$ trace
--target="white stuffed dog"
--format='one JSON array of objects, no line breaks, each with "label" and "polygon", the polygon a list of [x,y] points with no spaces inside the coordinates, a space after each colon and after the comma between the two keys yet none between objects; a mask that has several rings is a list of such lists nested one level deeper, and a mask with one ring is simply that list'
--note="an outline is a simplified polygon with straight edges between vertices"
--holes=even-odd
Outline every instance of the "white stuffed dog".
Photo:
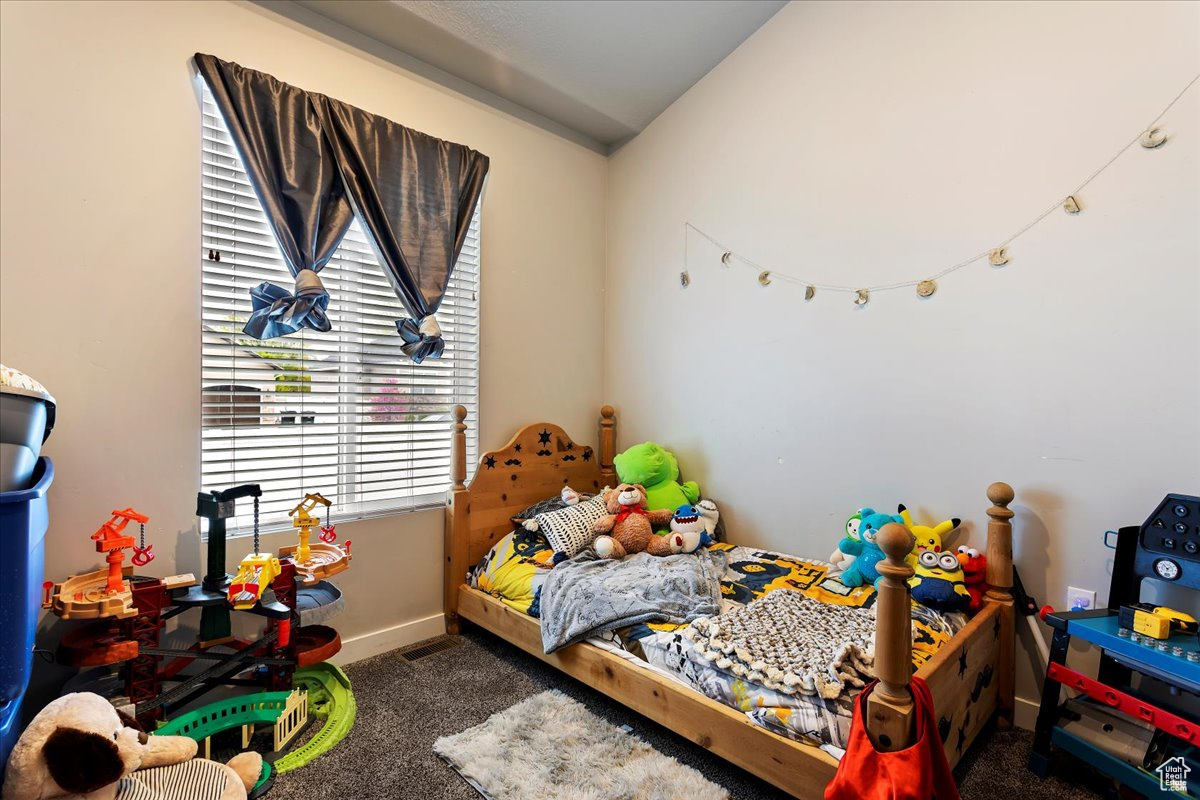
[{"label": "white stuffed dog", "polygon": [[260,776],[262,761],[260,754],[246,751],[225,764],[195,758],[197,743],[184,736],[148,736],[132,718],[120,713],[107,699],[93,693],[72,693],[54,700],[41,711],[23,733],[10,755],[3,787],[3,800],[47,800],[63,798],[70,800],[245,800]]}]

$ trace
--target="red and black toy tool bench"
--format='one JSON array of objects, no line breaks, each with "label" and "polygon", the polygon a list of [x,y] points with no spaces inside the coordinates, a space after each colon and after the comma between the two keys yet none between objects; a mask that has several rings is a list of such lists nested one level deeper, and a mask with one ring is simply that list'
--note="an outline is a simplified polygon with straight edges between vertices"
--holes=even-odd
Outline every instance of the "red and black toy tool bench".
[{"label": "red and black toy tool bench", "polygon": [[1080,758],[1121,783],[1147,796],[1157,796],[1161,789],[1159,778],[1150,772],[1155,765],[1147,763],[1142,770],[1108,753],[1060,726],[1062,710],[1059,704],[1060,686],[1067,686],[1115,711],[1152,726],[1179,740],[1183,745],[1200,746],[1200,723],[1180,710],[1164,707],[1161,700],[1153,700],[1126,684],[1115,685],[1091,678],[1067,667],[1065,662],[1072,637],[1078,637],[1102,649],[1107,656],[1126,669],[1156,678],[1179,690],[1200,694],[1200,648],[1194,635],[1178,636],[1164,641],[1165,648],[1149,637],[1131,636],[1129,631],[1120,629],[1118,612],[1107,609],[1049,613],[1044,619],[1054,630],[1029,768],[1040,776],[1046,776],[1050,766],[1051,744]]},{"label": "red and black toy tool bench", "polygon": [[[1178,633],[1161,640],[1120,627],[1119,607],[1139,602],[1143,580],[1147,578],[1192,589],[1200,589],[1200,497],[1169,493],[1140,527],[1122,527],[1117,534],[1108,609],[1045,613],[1042,618],[1054,629],[1029,768],[1043,777],[1049,770],[1052,744],[1088,762],[1121,783],[1148,796],[1162,796],[1160,777],[1152,774],[1153,764],[1132,765],[1063,728],[1059,723],[1064,713],[1058,702],[1064,685],[1108,708],[1162,731],[1155,737],[1177,752],[1195,753],[1200,746],[1200,725],[1196,719],[1160,699],[1152,699],[1132,687],[1135,673],[1159,680],[1174,694],[1182,691],[1200,696],[1200,643],[1194,633]],[[1072,636],[1098,647],[1102,655],[1097,677],[1093,679],[1065,666]],[[1192,796],[1197,788],[1191,780],[1183,796]]]}]

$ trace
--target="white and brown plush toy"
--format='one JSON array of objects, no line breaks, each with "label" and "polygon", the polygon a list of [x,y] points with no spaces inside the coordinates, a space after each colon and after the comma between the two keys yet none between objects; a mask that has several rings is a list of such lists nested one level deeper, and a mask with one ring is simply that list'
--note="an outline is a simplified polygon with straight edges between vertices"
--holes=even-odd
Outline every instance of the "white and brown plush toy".
[{"label": "white and brown plush toy", "polygon": [[72,693],[54,700],[41,711],[22,734],[10,756],[3,786],[3,800],[47,800],[63,798],[70,800],[245,800],[261,774],[262,756],[253,752],[242,753],[226,764],[195,758],[197,743],[183,736],[148,736],[133,719],[121,713],[104,698],[92,693]]},{"label": "white and brown plush toy", "polygon": [[616,488],[607,495],[607,508],[610,514],[600,518],[594,525],[594,532],[608,535],[598,536],[593,545],[597,555],[603,558],[621,558],[626,555],[646,551],[653,555],[670,555],[676,552],[666,537],[654,535],[654,527],[667,526],[674,515],[670,510],[646,510],[646,491],[641,484],[621,484]]},{"label": "white and brown plush toy", "polygon": [[716,505],[712,500],[706,499],[702,499],[695,504],[695,507],[704,522],[704,528],[706,535],[715,542],[717,539],[717,530],[719,518],[719,511]]}]

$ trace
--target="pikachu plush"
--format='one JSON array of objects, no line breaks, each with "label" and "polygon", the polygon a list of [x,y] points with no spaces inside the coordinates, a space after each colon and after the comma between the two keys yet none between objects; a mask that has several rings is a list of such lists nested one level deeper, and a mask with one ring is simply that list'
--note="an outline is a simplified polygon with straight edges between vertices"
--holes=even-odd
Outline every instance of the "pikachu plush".
[{"label": "pikachu plush", "polygon": [[932,527],[914,524],[912,516],[904,504],[899,504],[898,511],[904,524],[917,540],[913,551],[914,555],[919,555],[922,551],[929,550],[940,553],[943,549],[943,537],[959,526],[960,521],[957,517],[945,520]]}]

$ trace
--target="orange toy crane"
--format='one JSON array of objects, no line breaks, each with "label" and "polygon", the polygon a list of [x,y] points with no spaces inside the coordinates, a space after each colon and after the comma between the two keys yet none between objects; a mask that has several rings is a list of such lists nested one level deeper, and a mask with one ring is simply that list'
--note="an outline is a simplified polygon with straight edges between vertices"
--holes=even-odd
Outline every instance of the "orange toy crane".
[{"label": "orange toy crane", "polygon": [[143,525],[149,520],[148,516],[139,513],[130,508],[112,511],[112,518],[91,535],[91,539],[96,542],[97,553],[107,553],[108,574],[105,594],[119,593],[126,589],[122,574],[122,565],[124,558],[123,549],[134,547],[135,541],[132,536],[125,536],[122,532],[130,522],[137,522]]}]

